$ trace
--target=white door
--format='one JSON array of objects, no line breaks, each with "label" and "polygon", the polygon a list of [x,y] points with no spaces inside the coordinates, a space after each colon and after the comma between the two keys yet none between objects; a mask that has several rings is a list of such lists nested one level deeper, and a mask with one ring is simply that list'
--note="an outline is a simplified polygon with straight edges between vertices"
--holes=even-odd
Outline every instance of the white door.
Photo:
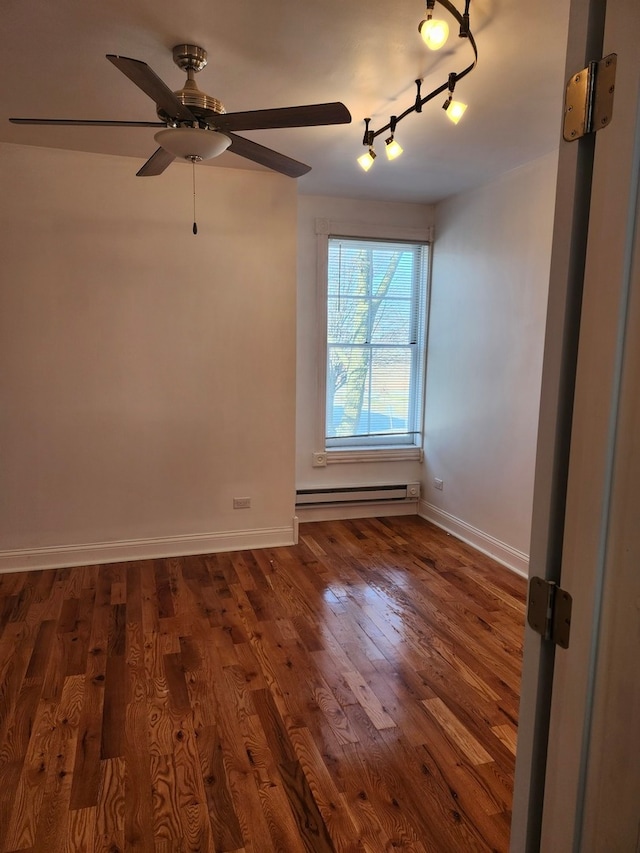
[{"label": "white door", "polygon": [[[618,54],[612,124],[587,139],[562,144],[545,360],[531,553],[531,574],[555,579],[574,597],[570,648],[556,650],[527,628],[511,848],[513,852],[636,853],[640,848],[640,128],[640,1],[610,0],[606,5],[598,0],[572,0],[567,74],[608,53]],[[582,235],[586,235],[586,256],[581,248]],[[588,178],[593,158],[593,182]]]}]

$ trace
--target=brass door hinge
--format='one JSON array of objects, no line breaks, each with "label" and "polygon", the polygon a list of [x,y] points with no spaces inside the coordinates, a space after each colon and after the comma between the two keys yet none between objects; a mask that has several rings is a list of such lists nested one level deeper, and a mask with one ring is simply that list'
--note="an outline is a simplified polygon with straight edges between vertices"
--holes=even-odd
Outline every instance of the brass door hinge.
[{"label": "brass door hinge", "polygon": [[529,595],[527,611],[527,619],[529,626],[543,637],[566,649],[569,645],[571,618],[572,596],[555,583],[539,577],[531,577],[529,584]]},{"label": "brass door hinge", "polygon": [[565,98],[563,136],[566,141],[574,141],[589,133],[595,132],[607,126],[612,118],[617,60],[617,55],[613,53],[598,61],[591,61],[587,67],[573,75],[567,83]]}]

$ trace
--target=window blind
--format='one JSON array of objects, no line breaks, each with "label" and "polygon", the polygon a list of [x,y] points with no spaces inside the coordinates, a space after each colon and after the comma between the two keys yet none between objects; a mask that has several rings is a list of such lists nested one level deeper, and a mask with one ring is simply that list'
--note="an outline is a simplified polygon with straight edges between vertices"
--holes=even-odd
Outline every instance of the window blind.
[{"label": "window blind", "polygon": [[327,376],[326,447],[383,443],[387,445],[415,443],[420,430],[424,356],[424,332],[427,244],[331,237],[328,244],[327,318]]}]

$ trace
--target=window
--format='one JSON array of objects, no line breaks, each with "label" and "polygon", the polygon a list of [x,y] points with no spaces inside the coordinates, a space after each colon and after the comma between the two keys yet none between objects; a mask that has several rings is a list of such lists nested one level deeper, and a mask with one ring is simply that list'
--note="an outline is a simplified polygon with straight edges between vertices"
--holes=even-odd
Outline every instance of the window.
[{"label": "window", "polygon": [[326,354],[326,402],[325,449],[389,448],[420,447],[425,356],[426,287],[428,263],[428,243],[330,236],[327,241]]}]

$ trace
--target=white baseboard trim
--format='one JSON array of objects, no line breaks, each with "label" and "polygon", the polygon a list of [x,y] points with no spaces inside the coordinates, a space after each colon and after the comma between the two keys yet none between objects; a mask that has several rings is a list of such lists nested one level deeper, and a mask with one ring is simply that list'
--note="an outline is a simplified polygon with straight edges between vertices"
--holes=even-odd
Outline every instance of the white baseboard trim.
[{"label": "white baseboard trim", "polygon": [[0,551],[0,573],[60,568],[147,559],[160,558],[293,545],[295,533],[293,522],[290,527],[271,528],[120,541],[111,542]]},{"label": "white baseboard trim", "polygon": [[425,501],[420,499],[418,511],[419,516],[431,522],[487,555],[524,578],[528,578],[529,562],[529,555],[513,548],[456,517]]}]

